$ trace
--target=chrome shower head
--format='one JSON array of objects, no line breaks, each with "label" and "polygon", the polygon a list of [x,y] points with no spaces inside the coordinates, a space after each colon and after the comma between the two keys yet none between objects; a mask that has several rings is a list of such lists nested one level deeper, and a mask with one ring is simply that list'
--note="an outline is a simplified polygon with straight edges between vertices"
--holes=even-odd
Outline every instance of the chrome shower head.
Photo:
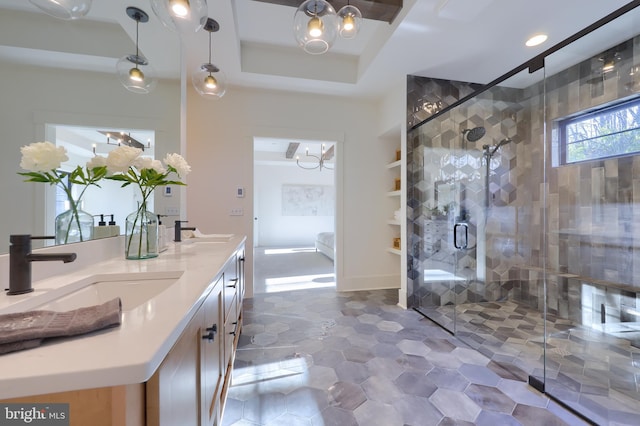
[{"label": "chrome shower head", "polygon": [[466,129],[462,131],[463,136],[467,138],[465,139],[470,142],[475,142],[482,138],[485,134],[487,130],[483,127],[477,127],[470,129]]}]

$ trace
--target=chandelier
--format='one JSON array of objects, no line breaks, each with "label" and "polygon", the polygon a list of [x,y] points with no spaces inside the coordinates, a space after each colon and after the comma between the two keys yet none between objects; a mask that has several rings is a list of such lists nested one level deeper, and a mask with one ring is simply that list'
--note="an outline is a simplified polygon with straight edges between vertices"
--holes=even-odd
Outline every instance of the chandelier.
[{"label": "chandelier", "polygon": [[296,162],[299,167],[304,169],[309,170],[319,169],[320,172],[323,169],[334,170],[333,167],[329,167],[326,163],[327,161],[332,159],[334,155],[334,146],[325,151],[325,145],[322,143],[320,155],[309,154],[309,147],[306,148],[305,157],[311,157],[313,162],[317,161],[316,165],[311,167],[305,166],[300,163],[300,157],[296,155]]}]

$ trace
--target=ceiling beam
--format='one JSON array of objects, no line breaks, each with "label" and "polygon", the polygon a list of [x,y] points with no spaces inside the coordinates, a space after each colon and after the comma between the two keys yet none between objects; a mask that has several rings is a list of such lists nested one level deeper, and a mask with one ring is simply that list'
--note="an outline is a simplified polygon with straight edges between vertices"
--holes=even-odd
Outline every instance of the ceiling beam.
[{"label": "ceiling beam", "polygon": [[[363,18],[391,23],[402,9],[403,4],[403,0],[379,0],[375,1],[365,0],[350,0],[348,3],[356,7],[361,11]],[[267,3],[276,4],[298,8],[304,0],[256,0]],[[347,5],[347,0],[333,0],[329,2],[337,12],[343,6]]]},{"label": "ceiling beam", "polygon": [[287,149],[286,154],[286,158],[288,159],[292,159],[294,156],[300,144],[301,143],[295,142],[290,142]]}]

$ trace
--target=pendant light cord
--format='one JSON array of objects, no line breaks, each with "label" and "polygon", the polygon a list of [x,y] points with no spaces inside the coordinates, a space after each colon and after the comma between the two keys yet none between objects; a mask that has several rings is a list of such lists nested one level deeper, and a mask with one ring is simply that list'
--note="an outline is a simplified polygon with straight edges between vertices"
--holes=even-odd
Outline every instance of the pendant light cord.
[{"label": "pendant light cord", "polygon": [[[139,61],[139,57],[138,42],[138,33],[139,19],[140,18],[136,19],[136,61]],[[136,66],[137,68],[137,63]]]},{"label": "pendant light cord", "polygon": [[211,31],[209,31],[209,64],[211,64],[211,39],[212,39],[211,35]]}]

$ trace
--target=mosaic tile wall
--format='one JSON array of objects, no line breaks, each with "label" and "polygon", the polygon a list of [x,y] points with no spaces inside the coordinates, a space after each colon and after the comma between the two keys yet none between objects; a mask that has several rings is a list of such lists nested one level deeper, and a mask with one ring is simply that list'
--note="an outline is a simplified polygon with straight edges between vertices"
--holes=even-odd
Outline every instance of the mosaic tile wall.
[{"label": "mosaic tile wall", "polygon": [[[520,90],[495,87],[459,107],[438,116],[408,134],[407,147],[409,306],[442,306],[455,300],[459,303],[512,299],[541,310],[543,301],[542,286],[542,264],[547,266],[548,308],[551,313],[580,323],[603,316],[602,305],[607,322],[624,319],[626,307],[640,309],[637,296],[640,286],[640,156],[630,156],[567,166],[549,167],[545,183],[542,165],[556,163],[557,119],[635,95],[640,86],[640,73],[629,76],[631,67],[640,61],[640,42],[638,38],[617,47],[621,53],[615,74],[594,76],[594,68],[603,65],[598,56],[546,79],[546,102],[548,107],[547,138],[551,143],[545,154],[542,83]],[[446,82],[409,76],[408,121],[415,124],[425,113],[417,114],[426,99],[472,87],[451,81],[452,91],[448,92]],[[436,185],[452,181],[461,182],[458,216],[437,210]],[[452,284],[450,280],[425,279],[424,270],[454,270],[461,275],[473,271],[484,258],[485,277],[463,286]],[[490,163],[489,196],[490,206],[484,216],[485,185],[481,177],[483,172],[482,144],[494,145],[507,136],[514,142],[503,146]],[[470,249],[461,256],[453,250],[449,229],[465,215],[469,215]],[[461,130],[483,125],[488,133],[477,143],[463,145]],[[476,226],[486,221],[486,240],[478,246]],[[545,213],[547,218],[547,234],[542,226]],[[421,93],[435,88],[437,93]]]},{"label": "mosaic tile wall", "polygon": [[[495,88],[482,94],[474,100],[442,114],[410,133],[407,138],[408,184],[408,234],[410,267],[408,289],[410,306],[439,306],[448,304],[503,299],[506,295],[505,285],[511,280],[509,274],[513,265],[524,261],[531,251],[529,241],[518,239],[519,220],[529,226],[531,222],[529,211],[518,207],[518,183],[528,180],[517,174],[527,169],[525,161],[517,155],[518,151],[526,149],[529,139],[530,119],[522,101],[526,91],[504,88]],[[455,185],[460,196],[454,202],[453,208],[444,211],[438,199],[438,188],[443,185]],[[458,221],[468,225],[468,250],[462,252],[455,249],[451,230]],[[488,191],[485,179],[487,163],[485,145],[491,150],[505,137],[514,141],[501,147],[488,163],[490,173]],[[455,274],[468,280],[464,285],[452,285],[450,280],[437,280],[438,271],[453,272],[456,264]],[[487,132],[480,140],[473,142],[463,139],[463,130],[484,126]],[[475,268],[487,270],[486,278],[482,281],[475,279]],[[484,228],[488,231],[478,238],[477,227]],[[486,260],[486,267],[477,264],[478,259]],[[490,207],[485,209],[488,198]],[[419,87],[430,87],[425,83]]]},{"label": "mosaic tile wall", "polygon": [[422,122],[436,113],[475,91],[482,86],[478,84],[446,80],[408,76],[407,83],[407,128],[410,128],[417,124]]}]

